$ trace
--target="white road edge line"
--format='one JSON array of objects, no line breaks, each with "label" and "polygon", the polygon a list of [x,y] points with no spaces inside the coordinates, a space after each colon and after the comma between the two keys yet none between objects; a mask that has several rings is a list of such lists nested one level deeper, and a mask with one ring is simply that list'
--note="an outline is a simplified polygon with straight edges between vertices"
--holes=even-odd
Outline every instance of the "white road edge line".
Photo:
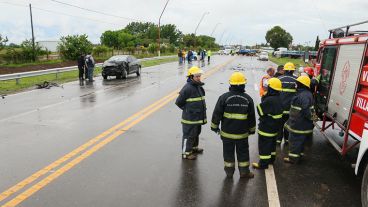
[{"label": "white road edge line", "polygon": [[276,179],[273,166],[271,165],[269,165],[268,169],[265,170],[266,183],[267,187],[267,191],[269,207],[280,207],[280,202],[277,187]]}]

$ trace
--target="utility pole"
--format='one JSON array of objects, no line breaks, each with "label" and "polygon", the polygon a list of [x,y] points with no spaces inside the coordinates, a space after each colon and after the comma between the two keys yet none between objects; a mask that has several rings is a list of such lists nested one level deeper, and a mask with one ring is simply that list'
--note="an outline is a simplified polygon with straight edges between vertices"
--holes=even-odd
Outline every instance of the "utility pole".
[{"label": "utility pole", "polygon": [[32,13],[32,9],[31,4],[29,4],[30,12],[31,25],[32,35],[32,41],[33,55],[33,59],[34,63],[36,61],[35,46],[35,40],[34,35],[33,22]]},{"label": "utility pole", "polygon": [[203,19],[204,19],[205,15],[209,14],[209,12],[207,12],[203,13],[203,14],[195,30],[194,34],[196,35],[197,30],[199,26]]},{"label": "utility pole", "polygon": [[165,5],[159,18],[158,29],[158,55],[160,58],[160,24],[161,18],[166,8],[169,1],[170,0],[167,0],[166,4]]}]

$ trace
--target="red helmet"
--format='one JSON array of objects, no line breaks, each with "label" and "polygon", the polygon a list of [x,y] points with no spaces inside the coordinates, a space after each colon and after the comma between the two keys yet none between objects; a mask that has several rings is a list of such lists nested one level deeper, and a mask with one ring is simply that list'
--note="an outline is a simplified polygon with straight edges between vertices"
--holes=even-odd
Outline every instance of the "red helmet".
[{"label": "red helmet", "polygon": [[304,72],[311,76],[314,76],[314,72],[313,68],[309,67],[305,67],[304,70]]}]

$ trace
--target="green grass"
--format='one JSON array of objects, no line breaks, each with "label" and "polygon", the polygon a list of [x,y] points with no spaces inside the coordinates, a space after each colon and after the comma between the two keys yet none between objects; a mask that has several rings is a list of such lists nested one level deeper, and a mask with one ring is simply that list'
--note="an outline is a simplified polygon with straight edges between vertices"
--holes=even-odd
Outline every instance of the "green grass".
[{"label": "green grass", "polygon": [[[32,88],[37,84],[43,83],[45,81],[53,82],[61,84],[64,83],[78,80],[78,70],[74,70],[76,71],[71,71],[67,72],[59,73],[57,77],[56,78],[56,74],[51,74],[32,77],[23,78],[19,80],[19,84],[16,84],[16,80],[0,81],[0,94],[4,95],[13,93],[21,91]],[[167,58],[169,59],[156,60],[142,61],[142,67],[148,67],[165,63],[177,61],[177,58]],[[101,75],[101,67],[96,67],[94,72],[95,76],[97,76]]]},{"label": "green grass", "polygon": [[297,68],[301,66],[307,66],[307,65],[303,60],[303,59],[288,58],[284,57],[286,58],[278,58],[274,57],[271,55],[269,55],[269,60],[273,62],[278,65],[283,65],[288,62],[291,62],[295,64],[296,68]]}]

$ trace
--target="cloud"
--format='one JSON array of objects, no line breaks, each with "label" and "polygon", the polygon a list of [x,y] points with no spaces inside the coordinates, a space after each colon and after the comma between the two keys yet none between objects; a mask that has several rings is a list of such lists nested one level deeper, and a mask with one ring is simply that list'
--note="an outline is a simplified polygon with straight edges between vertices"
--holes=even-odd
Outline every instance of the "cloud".
[{"label": "cloud", "polygon": [[[161,20],[161,24],[176,24],[179,29],[185,33],[193,33],[204,11],[211,14],[206,15],[196,33],[210,35],[216,24],[220,23],[213,35],[219,40],[223,33],[222,43],[235,43],[252,44],[265,42],[264,36],[267,31],[275,25],[279,25],[292,34],[295,43],[313,42],[318,34],[322,39],[328,36],[327,30],[331,28],[365,20],[368,3],[364,0],[352,0],[348,1],[340,0],[291,0],[241,0],[188,0],[184,1],[170,0]],[[31,37],[28,3],[32,3],[34,16],[35,34],[37,40],[55,40],[65,35],[74,34],[87,34],[92,42],[98,43],[100,35],[107,30],[114,30],[122,28],[130,22],[123,18],[118,18],[86,11],[57,3],[51,0],[0,0],[0,6],[3,10],[0,14],[0,34],[8,37],[11,42],[18,43]],[[167,0],[125,0],[121,1],[105,0],[86,1],[82,0],[58,0],[63,2],[94,10],[100,11],[114,15],[158,23],[158,19]],[[1,3],[6,1],[19,6]]]}]

